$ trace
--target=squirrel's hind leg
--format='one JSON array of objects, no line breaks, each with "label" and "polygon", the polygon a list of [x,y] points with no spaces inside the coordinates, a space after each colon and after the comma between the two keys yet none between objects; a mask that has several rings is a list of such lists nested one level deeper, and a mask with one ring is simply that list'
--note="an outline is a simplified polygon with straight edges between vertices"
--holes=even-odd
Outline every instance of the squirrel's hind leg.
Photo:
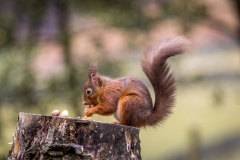
[{"label": "squirrel's hind leg", "polygon": [[136,127],[144,126],[149,111],[147,103],[148,102],[144,103],[145,101],[140,97],[136,95],[127,95],[120,99],[119,103],[118,101],[118,106],[120,122],[123,125],[131,126]]}]

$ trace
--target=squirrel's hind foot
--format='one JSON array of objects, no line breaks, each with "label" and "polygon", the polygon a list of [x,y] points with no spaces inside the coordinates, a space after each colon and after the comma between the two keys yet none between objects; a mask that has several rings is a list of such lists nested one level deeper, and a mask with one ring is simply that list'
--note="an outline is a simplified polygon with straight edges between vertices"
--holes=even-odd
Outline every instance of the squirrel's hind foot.
[{"label": "squirrel's hind foot", "polygon": [[112,122],[112,124],[121,124],[121,123],[117,121],[113,121],[115,122]]}]

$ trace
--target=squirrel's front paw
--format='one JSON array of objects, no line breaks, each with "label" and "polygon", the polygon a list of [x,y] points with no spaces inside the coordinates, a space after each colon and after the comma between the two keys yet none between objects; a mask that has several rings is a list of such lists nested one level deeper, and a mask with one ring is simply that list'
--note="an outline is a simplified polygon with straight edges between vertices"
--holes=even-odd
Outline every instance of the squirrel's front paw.
[{"label": "squirrel's front paw", "polygon": [[84,113],[87,117],[92,116],[94,113],[92,108],[85,108]]}]

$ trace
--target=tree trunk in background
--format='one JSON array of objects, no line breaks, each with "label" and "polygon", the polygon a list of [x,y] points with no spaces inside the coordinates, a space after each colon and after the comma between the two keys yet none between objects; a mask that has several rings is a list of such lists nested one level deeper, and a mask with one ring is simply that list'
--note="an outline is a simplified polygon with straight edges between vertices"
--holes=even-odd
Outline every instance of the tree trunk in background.
[{"label": "tree trunk in background", "polygon": [[[236,8],[238,19],[240,24],[240,1],[238,0],[232,0]],[[238,39],[240,42],[240,25],[239,23],[238,30]]]},{"label": "tree trunk in background", "polygon": [[240,44],[240,1],[238,0],[232,0],[234,4],[236,7],[238,19],[239,23],[238,21],[238,29],[237,33],[238,35],[237,36],[238,40],[238,44]]},{"label": "tree trunk in background", "polygon": [[35,159],[52,159],[56,160],[69,159],[108,159],[141,159],[140,150],[139,129],[132,127],[120,125],[116,125],[90,121],[67,118],[56,117],[24,113],[19,114],[15,136],[13,138],[13,143],[11,151],[9,152],[8,159],[22,160]]},{"label": "tree trunk in background", "polygon": [[77,75],[75,66],[74,65],[72,61],[71,50],[70,46],[71,44],[71,35],[69,29],[69,25],[70,19],[69,21],[70,15],[70,5],[67,1],[65,2],[56,0],[54,4],[58,4],[58,8],[57,6],[59,18],[60,36],[60,42],[63,47],[64,57],[65,62],[67,70],[68,77],[67,82],[68,82],[71,93],[70,94],[70,102],[73,109],[79,113],[76,115],[83,115],[82,110],[79,109],[79,98],[80,96],[78,92],[78,82],[76,75]]}]

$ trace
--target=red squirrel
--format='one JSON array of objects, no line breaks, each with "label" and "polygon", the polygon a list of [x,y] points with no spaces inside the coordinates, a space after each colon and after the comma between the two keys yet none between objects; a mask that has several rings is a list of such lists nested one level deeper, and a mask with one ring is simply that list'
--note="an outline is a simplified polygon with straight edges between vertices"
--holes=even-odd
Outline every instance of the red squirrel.
[{"label": "red squirrel", "polygon": [[155,93],[155,103],[153,104],[151,96],[146,86],[138,79],[132,76],[128,76],[114,79],[99,75],[97,65],[91,64],[88,70],[88,79],[83,88],[83,105],[89,105],[84,112],[86,116],[92,116],[93,114],[97,114],[107,116],[113,114],[117,121],[112,124],[119,124],[136,127],[154,126],[160,124],[171,112],[171,108],[173,107],[175,99],[175,81],[173,75],[169,72],[169,68],[166,62],[169,57],[184,53],[189,45],[189,41],[183,37],[176,37],[176,38],[160,40],[157,44],[147,48],[141,60],[141,66],[143,71],[146,75],[151,83]]}]

